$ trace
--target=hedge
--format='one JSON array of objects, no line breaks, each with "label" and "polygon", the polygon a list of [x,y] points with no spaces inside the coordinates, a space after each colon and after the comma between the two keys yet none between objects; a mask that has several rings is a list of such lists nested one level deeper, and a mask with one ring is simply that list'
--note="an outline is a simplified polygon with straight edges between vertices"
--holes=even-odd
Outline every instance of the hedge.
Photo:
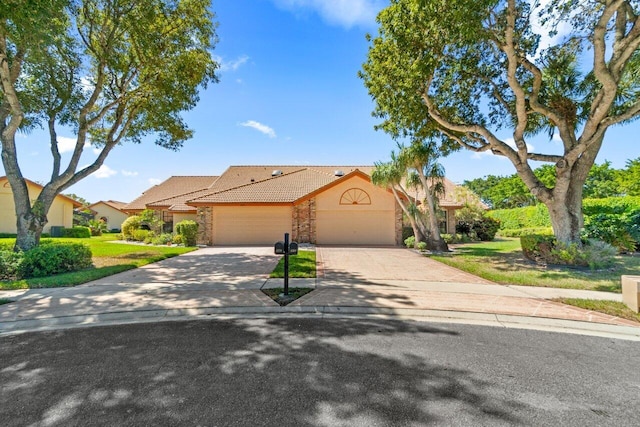
[{"label": "hedge", "polygon": [[86,244],[60,242],[62,243],[49,244],[41,245],[24,253],[24,257],[19,268],[19,276],[23,278],[48,276],[56,274],[80,270],[92,266],[92,254],[90,249]]},{"label": "hedge", "polygon": [[91,238],[91,231],[89,227],[79,226],[71,228],[63,228],[61,237],[68,238]]}]

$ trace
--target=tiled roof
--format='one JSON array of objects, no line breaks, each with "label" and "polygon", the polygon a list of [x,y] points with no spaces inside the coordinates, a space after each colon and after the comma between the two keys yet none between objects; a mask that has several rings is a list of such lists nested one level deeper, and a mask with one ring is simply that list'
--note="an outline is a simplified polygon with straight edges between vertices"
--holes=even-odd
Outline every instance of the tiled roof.
[{"label": "tiled roof", "polygon": [[[208,194],[192,198],[186,202],[190,205],[197,205],[213,203],[291,203],[352,172],[359,170],[367,174],[371,173],[373,166],[277,166],[230,166],[209,190]],[[277,170],[281,174],[276,174]]]},{"label": "tiled roof", "polygon": [[217,176],[172,176],[163,182],[148,189],[142,195],[123,207],[123,211],[140,211],[146,209],[148,205],[163,200],[210,187],[218,178]]},{"label": "tiled roof", "polygon": [[111,200],[107,200],[109,201],[100,201],[89,205],[89,209],[91,209],[95,206],[101,203],[102,203],[113,208],[114,209],[119,210],[123,210],[123,209],[127,204],[126,202],[122,202]]}]

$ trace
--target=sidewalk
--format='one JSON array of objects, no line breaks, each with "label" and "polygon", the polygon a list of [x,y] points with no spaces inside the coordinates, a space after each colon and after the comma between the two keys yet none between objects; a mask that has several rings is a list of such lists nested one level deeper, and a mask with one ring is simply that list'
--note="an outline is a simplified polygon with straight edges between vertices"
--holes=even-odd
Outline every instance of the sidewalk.
[{"label": "sidewalk", "polygon": [[[71,288],[39,289],[15,291],[0,291],[0,297],[16,301],[0,306],[0,334],[102,324],[144,322],[210,316],[257,316],[290,315],[319,317],[336,316],[389,316],[433,321],[487,324],[504,327],[533,328],[640,340],[640,325],[634,322],[550,301],[547,299],[561,297],[621,300],[621,295],[601,292],[497,285],[478,279],[479,283],[470,283],[470,276],[464,276],[465,282],[439,282],[420,280],[363,280],[350,278],[291,279],[290,286],[315,287],[314,291],[282,308],[260,291],[264,287],[282,287],[282,279],[269,279],[263,274],[228,277],[197,274],[185,275],[181,269],[189,262],[202,266],[202,256],[214,256],[203,252],[198,256],[182,256]],[[254,253],[251,259],[266,259],[264,268],[271,268],[272,256]],[[213,258],[207,258],[208,266]]]}]

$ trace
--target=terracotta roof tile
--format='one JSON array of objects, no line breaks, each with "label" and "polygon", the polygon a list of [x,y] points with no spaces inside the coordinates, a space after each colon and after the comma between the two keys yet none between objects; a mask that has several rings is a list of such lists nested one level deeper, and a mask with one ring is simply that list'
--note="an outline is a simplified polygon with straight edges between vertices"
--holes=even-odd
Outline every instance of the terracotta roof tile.
[{"label": "terracotta roof tile", "polygon": [[158,201],[163,200],[210,187],[219,178],[216,176],[172,176],[163,182],[148,189],[139,197],[125,206],[122,210],[129,211],[140,211],[146,209],[148,205]]},{"label": "terracotta roof tile", "polygon": [[92,207],[93,207],[101,203],[102,203],[113,208],[113,209],[120,210],[122,211],[123,209],[127,204],[126,202],[122,202],[111,200],[107,200],[109,201],[99,201],[88,206],[88,208],[92,209]]}]

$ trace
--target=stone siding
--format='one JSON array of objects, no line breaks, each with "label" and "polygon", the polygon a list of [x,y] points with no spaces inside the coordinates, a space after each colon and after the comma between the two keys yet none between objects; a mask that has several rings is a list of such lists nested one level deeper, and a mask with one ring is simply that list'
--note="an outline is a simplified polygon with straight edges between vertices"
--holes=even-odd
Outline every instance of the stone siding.
[{"label": "stone siding", "polygon": [[293,207],[292,216],[292,241],[295,241],[299,243],[316,243],[316,202],[314,197]]},{"label": "stone siding", "polygon": [[198,207],[197,210],[196,221],[198,224],[198,228],[197,245],[213,245],[213,230],[212,207]]},{"label": "stone siding", "polygon": [[402,232],[403,230],[403,211],[399,204],[396,201],[395,206],[395,226],[396,246],[403,246]]}]

